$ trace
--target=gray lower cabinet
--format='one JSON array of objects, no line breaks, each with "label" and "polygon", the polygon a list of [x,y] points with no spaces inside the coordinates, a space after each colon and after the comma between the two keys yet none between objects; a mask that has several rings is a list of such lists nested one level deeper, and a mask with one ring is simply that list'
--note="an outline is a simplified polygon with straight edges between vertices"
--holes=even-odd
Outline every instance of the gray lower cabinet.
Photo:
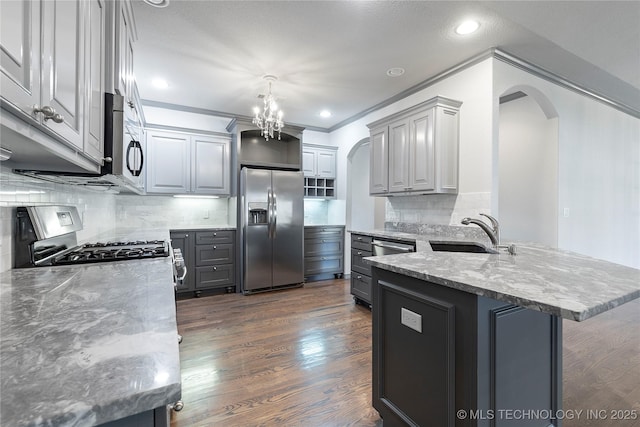
[{"label": "gray lower cabinet", "polygon": [[336,278],[344,276],[344,226],[305,226],[304,231],[304,274],[306,281],[311,281],[327,279],[332,276]]},{"label": "gray lower cabinet", "polygon": [[177,293],[182,296],[192,294],[197,297],[204,291],[223,289],[230,292],[235,290],[235,231],[224,229],[199,229],[191,230],[170,231],[173,248],[181,248],[187,268],[187,275],[183,284],[178,286]]},{"label": "gray lower cabinet", "polygon": [[373,255],[373,250],[372,245],[373,237],[364,235],[351,234],[351,292],[356,303],[361,303],[370,307],[372,303],[371,274],[371,267],[362,259]]},{"label": "gray lower cabinet", "polygon": [[[373,293],[372,357],[373,361],[373,405],[387,425],[399,426],[532,427],[560,426],[560,421],[553,418],[561,409],[562,321],[554,316],[373,267],[372,271]],[[537,413],[531,419],[517,419],[512,416],[517,410]]]},{"label": "gray lower cabinet", "polygon": [[168,407],[164,406],[117,420],[105,423],[99,425],[99,427],[170,427],[170,416]]}]

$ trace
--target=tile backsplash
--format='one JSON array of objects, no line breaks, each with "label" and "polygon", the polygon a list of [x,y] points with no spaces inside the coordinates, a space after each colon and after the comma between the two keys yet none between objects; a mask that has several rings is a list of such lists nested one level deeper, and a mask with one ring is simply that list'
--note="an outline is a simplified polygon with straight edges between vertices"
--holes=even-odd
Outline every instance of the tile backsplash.
[{"label": "tile backsplash", "polygon": [[491,213],[491,193],[462,193],[460,194],[441,194],[413,196],[388,197],[385,210],[385,222],[397,223],[430,224],[451,225],[459,225],[461,220],[465,217],[477,217],[480,212]]},{"label": "tile backsplash", "polygon": [[129,227],[152,228],[193,227],[200,227],[223,226],[235,224],[235,218],[230,218],[229,204],[233,203],[227,198],[214,199],[208,198],[175,198],[171,196],[158,196],[118,195],[115,200],[115,213],[118,224],[125,224]]}]

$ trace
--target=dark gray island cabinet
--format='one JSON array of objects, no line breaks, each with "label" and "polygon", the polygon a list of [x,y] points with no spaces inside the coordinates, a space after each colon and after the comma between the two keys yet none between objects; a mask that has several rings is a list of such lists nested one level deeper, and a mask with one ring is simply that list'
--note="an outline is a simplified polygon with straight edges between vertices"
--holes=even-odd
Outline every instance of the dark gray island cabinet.
[{"label": "dark gray island cabinet", "polygon": [[[561,407],[561,321],[558,317],[375,268],[373,272],[374,281],[373,334],[373,375],[374,405],[387,425],[450,426],[528,425],[544,427],[555,424],[551,418]],[[539,409],[541,419],[528,422],[508,422],[508,412],[498,413],[498,409],[526,409]],[[496,424],[488,423],[494,417]]]},{"label": "dark gray island cabinet", "polygon": [[640,270],[609,263],[569,253],[525,247],[516,258],[509,255],[420,253],[366,258],[372,265],[373,317],[373,405],[383,419],[385,426],[492,427],[545,427],[562,425],[562,317],[580,321],[640,296]]}]

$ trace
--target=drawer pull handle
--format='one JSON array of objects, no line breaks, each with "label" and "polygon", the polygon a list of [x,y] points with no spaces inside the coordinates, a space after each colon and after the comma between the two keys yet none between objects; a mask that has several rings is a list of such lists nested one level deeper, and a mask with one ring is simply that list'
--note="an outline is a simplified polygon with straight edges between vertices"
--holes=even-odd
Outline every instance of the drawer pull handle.
[{"label": "drawer pull handle", "polygon": [[357,237],[357,240],[361,241],[362,239],[362,237]]},{"label": "drawer pull handle", "polygon": [[360,276],[359,274],[357,277],[357,280],[361,280],[362,278],[361,274]]},{"label": "drawer pull handle", "polygon": [[362,255],[362,253],[363,252],[359,251],[358,250],[357,255]]},{"label": "drawer pull handle", "polygon": [[213,271],[217,271],[217,267],[214,266],[213,269]]},{"label": "drawer pull handle", "polygon": [[323,239],[322,242],[325,243],[326,241],[327,240]]},{"label": "drawer pull handle", "polygon": [[213,247],[213,250],[216,250],[217,248],[217,247],[215,244]]},{"label": "drawer pull handle", "polygon": [[215,233],[214,231],[213,236],[216,237],[217,235],[216,231]]}]

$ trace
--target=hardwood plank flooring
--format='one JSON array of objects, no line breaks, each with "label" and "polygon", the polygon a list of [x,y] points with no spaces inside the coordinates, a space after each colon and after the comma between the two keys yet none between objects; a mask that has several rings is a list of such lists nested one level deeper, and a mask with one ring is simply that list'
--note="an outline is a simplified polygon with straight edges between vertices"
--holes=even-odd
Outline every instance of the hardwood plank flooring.
[{"label": "hardwood plank flooring", "polygon": [[[368,309],[354,304],[349,292],[349,280],[332,280],[306,284],[303,288],[252,295],[226,294],[178,301],[178,328],[184,339],[180,346],[184,410],[172,414],[172,427],[228,426],[234,427],[255,426],[381,426],[382,422],[371,404],[371,314]],[[640,338],[637,333],[640,322],[640,299],[582,323],[564,322],[564,409],[636,409],[640,417]],[[610,419],[588,420],[583,418],[564,421],[563,427],[640,427],[640,420],[620,421]]]}]

